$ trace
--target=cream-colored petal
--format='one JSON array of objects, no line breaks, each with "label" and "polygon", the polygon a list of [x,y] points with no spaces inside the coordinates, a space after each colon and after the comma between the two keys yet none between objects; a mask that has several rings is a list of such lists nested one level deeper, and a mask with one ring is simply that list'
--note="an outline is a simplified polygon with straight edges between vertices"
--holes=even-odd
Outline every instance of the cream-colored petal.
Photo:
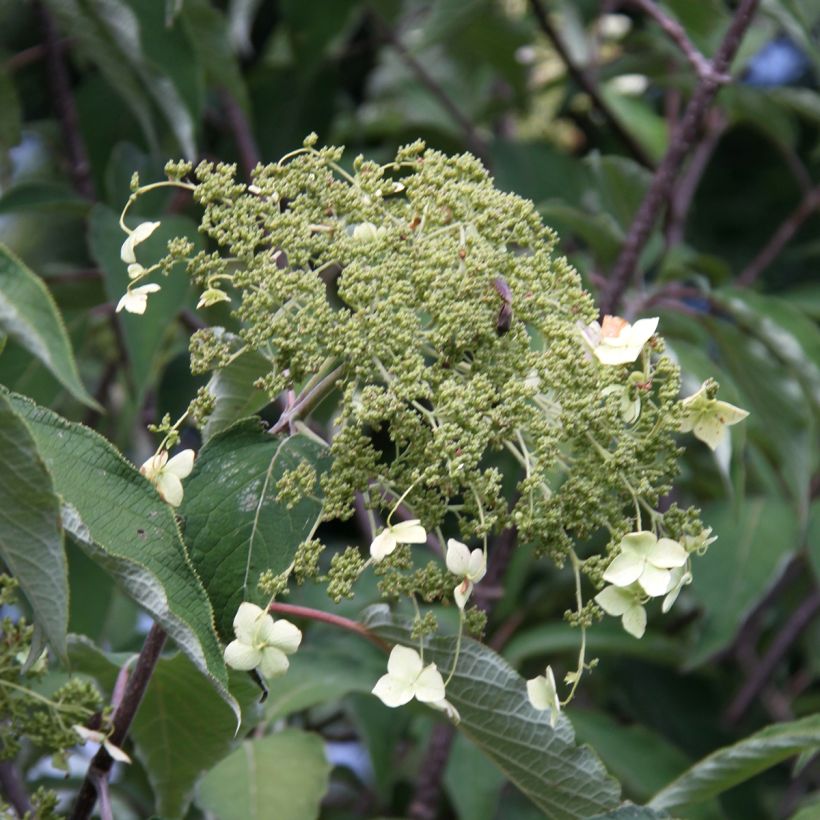
[{"label": "cream-colored petal", "polygon": [[162,450],[145,461],[140,468],[140,473],[150,481],[155,481],[167,462],[168,458],[168,454],[166,450]]},{"label": "cream-colored petal", "polygon": [[443,700],[434,702],[427,702],[427,705],[434,709],[442,712],[456,725],[461,722],[460,714],[454,705],[444,698]]},{"label": "cream-colored petal", "polygon": [[626,587],[638,580],[644,570],[645,564],[645,559],[632,553],[622,553],[614,559],[603,574],[603,579],[609,583],[619,587]]},{"label": "cream-colored petal", "polygon": [[413,519],[395,524],[390,528],[397,543],[408,544],[414,544],[425,543],[427,538],[426,530],[420,524],[419,519]]},{"label": "cream-colored petal", "polygon": [[269,679],[281,676],[286,673],[289,667],[289,661],[285,653],[275,647],[267,647],[261,651],[261,661],[259,667],[261,673],[264,677]]},{"label": "cream-colored petal", "polygon": [[447,542],[446,565],[448,570],[453,574],[459,577],[465,576],[468,574],[470,559],[470,549],[463,543],[451,538]]},{"label": "cream-colored petal", "polygon": [[141,276],[145,271],[144,266],[138,263],[130,263],[127,268],[127,272],[130,279],[135,279]]},{"label": "cream-colored petal", "polygon": [[594,356],[603,364],[611,366],[621,365],[634,362],[641,350],[635,351],[628,347],[607,344],[605,339],[593,349]]},{"label": "cream-colored petal", "polygon": [[271,618],[261,607],[249,602],[242,602],[239,606],[233,621],[233,628],[238,640],[249,645],[253,645],[256,641],[256,637],[259,627],[259,622],[261,618]]},{"label": "cream-colored petal", "polygon": [[749,412],[741,408],[735,406],[723,401],[715,401],[715,408],[719,421],[723,424],[730,426],[738,423],[748,417]]},{"label": "cream-colored petal", "polygon": [[136,261],[134,253],[134,249],[136,245],[146,240],[159,226],[161,222],[143,222],[136,227],[129,235],[123,243],[121,247],[121,260],[127,263],[133,263]]},{"label": "cream-colored petal", "polygon": [[180,505],[183,499],[183,488],[180,479],[175,475],[165,470],[161,471],[157,478],[155,485],[158,492],[165,501],[172,506],[176,507]]},{"label": "cream-colored petal", "polygon": [[120,254],[121,260],[127,264],[132,264],[136,262],[136,259],[134,251],[134,246],[133,233],[128,235],[122,244]]},{"label": "cream-colored petal", "polygon": [[130,757],[123,750],[106,739],[102,744],[110,756],[116,761],[129,764],[132,762]]},{"label": "cream-colored petal", "polygon": [[115,312],[118,313],[124,310],[130,313],[141,315],[145,312],[147,305],[147,296],[143,294],[135,294],[132,292],[127,292],[118,302]]},{"label": "cream-colored petal", "polygon": [[413,687],[415,696],[419,701],[424,703],[431,702],[440,701],[445,698],[445,688],[443,679],[435,664],[429,664],[422,671],[416,680]]},{"label": "cream-colored petal", "polygon": [[550,708],[551,700],[551,695],[549,691],[547,680],[545,676],[539,676],[535,678],[528,680],[526,684],[527,689],[528,699],[532,706],[539,711],[543,711]]},{"label": "cream-colored petal", "polygon": [[686,411],[680,421],[678,429],[681,432],[687,433],[692,431],[695,424],[698,418],[698,414],[692,411]]},{"label": "cream-colored petal", "polygon": [[631,326],[629,333],[630,344],[635,345],[642,349],[643,347],[656,332],[659,321],[659,317],[652,317],[654,318],[640,319]]},{"label": "cream-colored petal", "polygon": [[372,689],[372,693],[376,696],[387,706],[393,708],[406,704],[413,698],[413,690],[412,686],[409,682],[395,678],[388,673],[380,678]]},{"label": "cream-colored petal", "polygon": [[605,588],[596,595],[594,599],[603,610],[608,614],[616,617],[624,614],[634,603],[634,597],[631,593],[616,586],[610,586]]},{"label": "cream-colored petal", "polygon": [[234,640],[227,645],[224,652],[224,662],[230,667],[238,670],[247,671],[255,668],[260,664],[262,657],[260,652],[249,645],[238,640]]},{"label": "cream-colored petal", "polygon": [[681,567],[685,564],[688,558],[688,554],[684,547],[676,541],[668,538],[660,538],[650,552],[648,556],[648,561],[655,566],[668,569],[672,568]]},{"label": "cream-colored petal", "polygon": [[187,477],[191,473],[193,468],[195,455],[193,449],[186,449],[173,456],[167,463],[166,470],[181,479]]},{"label": "cream-colored petal", "polygon": [[653,532],[649,531],[641,531],[627,534],[620,542],[621,550],[625,553],[631,553],[643,557],[647,557],[655,546],[657,542],[657,538]]},{"label": "cream-colored petal", "polygon": [[717,449],[727,434],[727,429],[726,425],[722,424],[716,414],[701,414],[693,426],[693,432],[695,437],[707,444],[713,451]]},{"label": "cream-colored petal", "polygon": [[466,574],[469,579],[475,583],[481,581],[486,573],[486,560],[482,549],[476,548],[470,554],[470,558],[467,572]]},{"label": "cream-colored petal", "polygon": [[284,619],[280,619],[264,627],[264,642],[269,645],[275,646],[283,652],[289,654],[296,652],[300,645],[302,638],[302,633],[295,625]]},{"label": "cream-colored petal", "polygon": [[370,546],[370,554],[375,561],[380,561],[392,553],[395,549],[397,545],[397,540],[390,529],[385,529],[375,537]]},{"label": "cream-colored petal", "polygon": [[639,639],[644,635],[647,621],[646,611],[642,606],[635,604],[625,612],[622,618],[622,624],[625,630],[630,634]]},{"label": "cream-colored petal", "polygon": [[459,609],[463,610],[473,590],[473,583],[468,578],[464,578],[463,581],[454,588],[454,599]]},{"label": "cream-colored petal", "polygon": [[647,563],[638,581],[639,584],[647,594],[653,597],[657,597],[666,594],[670,588],[671,574],[669,570],[656,567],[649,563]]},{"label": "cream-colored petal", "polygon": [[398,680],[402,680],[410,683],[416,680],[422,671],[423,663],[418,652],[411,648],[402,646],[398,644],[394,646],[388,659],[387,669],[389,674]]}]

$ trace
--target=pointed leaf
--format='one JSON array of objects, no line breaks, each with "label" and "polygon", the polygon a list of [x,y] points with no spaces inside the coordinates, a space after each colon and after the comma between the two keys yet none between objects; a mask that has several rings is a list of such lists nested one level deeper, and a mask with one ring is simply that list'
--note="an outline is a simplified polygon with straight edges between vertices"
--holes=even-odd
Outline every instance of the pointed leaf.
[{"label": "pointed leaf", "polygon": [[35,621],[42,629],[50,645],[60,657],[65,658],[69,597],[67,567],[60,516],[60,506],[51,477],[37,451],[36,444],[24,421],[17,415],[5,395],[0,392],[0,452],[2,456],[2,469],[0,473],[0,558],[19,584],[32,609]]},{"label": "pointed leaf", "polygon": [[98,405],[85,389],[80,379],[68,336],[59,311],[44,283],[18,258],[4,245],[0,244],[0,333],[8,335],[41,361],[59,381],[74,397],[88,406],[98,409]]},{"label": "pointed leaf", "polygon": [[[461,651],[455,673],[447,688],[447,698],[458,710],[461,716],[459,727],[551,820],[584,820],[618,807],[620,789],[616,781],[608,775],[600,760],[590,748],[577,746],[570,721],[562,714],[554,730],[550,728],[549,713],[536,711],[529,703],[525,682],[506,661],[486,646],[470,639],[462,639]],[[410,622],[392,617],[386,606],[376,605],[365,611],[363,623],[385,639],[412,646]],[[444,676],[448,676],[453,664],[456,638],[433,638],[425,644],[425,662],[434,661]]]},{"label": "pointed leaf", "polygon": [[206,594],[190,562],[171,508],[161,500],[152,486],[103,438],[83,425],[72,423],[16,394],[7,394],[12,406],[26,421],[63,501],[63,525],[86,552],[118,581],[127,594],[157,620],[233,709],[238,707],[227,689],[227,674],[213,624],[213,614]]},{"label": "pointed leaf", "polygon": [[202,579],[215,611],[220,634],[228,641],[233,637],[232,621],[240,602],[249,601],[262,605],[268,600],[256,590],[259,574],[267,569],[279,574],[290,565],[298,545],[310,535],[319,517],[322,503],[315,497],[303,499],[290,508],[277,499],[278,485],[284,474],[307,462],[319,475],[328,465],[327,449],[314,440],[300,434],[279,439],[264,432],[258,418],[239,422],[211,439],[201,451],[193,473],[186,481],[185,496],[180,512],[185,518],[185,536],[194,566]]}]

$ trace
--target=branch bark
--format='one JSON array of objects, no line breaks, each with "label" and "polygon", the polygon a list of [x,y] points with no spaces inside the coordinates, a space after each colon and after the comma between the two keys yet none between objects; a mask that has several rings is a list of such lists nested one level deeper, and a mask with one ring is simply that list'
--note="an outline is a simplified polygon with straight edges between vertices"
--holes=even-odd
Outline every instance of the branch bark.
[{"label": "branch bark", "polygon": [[260,162],[259,150],[250,124],[243,109],[231,93],[225,89],[221,89],[219,95],[226,118],[226,123],[236,145],[241,167],[246,179],[250,180],[254,169]]},{"label": "branch bark", "polygon": [[701,79],[692,96],[667,151],[633,220],[621,251],[612,270],[601,300],[601,309],[604,314],[614,313],[624,292],[632,279],[641,253],[647,242],[659,216],[666,209],[682,165],[694,146],[705,115],[719,90],[722,78],[728,71],[759,4],[759,0],[741,0],[727,31],[711,62],[712,70],[707,76]]},{"label": "branch bark", "polygon": [[[147,635],[132,674],[128,680],[121,702],[116,708],[112,719],[113,729],[109,737],[110,742],[119,747],[123,744],[144,695],[162,651],[167,635],[159,625],[154,624]],[[114,760],[102,746],[92,759],[84,781],[77,796],[71,816],[71,820],[85,820],[91,816],[98,797],[98,785],[106,781]]]},{"label": "branch bark", "polygon": [[5,760],[0,763],[0,791],[16,812],[21,819],[32,807],[19,771],[13,760]]},{"label": "branch bark", "polygon": [[574,81],[590,98],[609,126],[632,156],[641,164],[650,168],[654,167],[654,163],[643,147],[621,122],[606,102],[593,79],[584,68],[576,64],[556,27],[552,23],[541,0],[531,0],[532,10],[540,29],[550,41],[566,67],[568,73]]}]

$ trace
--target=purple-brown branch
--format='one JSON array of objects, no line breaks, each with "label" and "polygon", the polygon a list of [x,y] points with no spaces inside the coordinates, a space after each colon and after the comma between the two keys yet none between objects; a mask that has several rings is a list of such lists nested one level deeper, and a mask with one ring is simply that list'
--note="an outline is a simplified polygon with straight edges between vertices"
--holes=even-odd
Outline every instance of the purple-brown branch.
[{"label": "purple-brown branch", "polygon": [[[133,671],[127,682],[123,696],[113,715],[112,722],[113,728],[109,736],[109,742],[121,748],[145,693],[167,637],[166,632],[156,623],[149,630]],[[77,796],[71,816],[72,820],[85,820],[91,816],[98,798],[98,785],[106,781],[114,760],[102,746],[95,755],[90,764],[84,781]]]},{"label": "purple-brown branch", "polygon": [[592,78],[584,68],[576,64],[556,27],[552,23],[546,10],[540,0],[531,0],[531,6],[539,28],[550,41],[564,64],[570,77],[589,97],[596,108],[624,146],[639,163],[651,169],[654,165],[652,159],[641,144],[623,124],[609,106]]},{"label": "purple-brown branch", "polygon": [[654,175],[649,188],[632,222],[623,246],[612,270],[601,300],[601,310],[603,314],[614,313],[635,272],[640,255],[646,244],[660,214],[666,210],[682,165],[694,147],[705,116],[716,96],[758,7],[759,0],[740,0],[728,29],[711,62],[712,70],[700,80],[686,108],[679,126],[673,135],[668,149]]},{"label": "purple-brown branch", "polygon": [[0,761],[0,792],[21,818],[31,809],[31,804],[19,771],[13,760]]},{"label": "purple-brown branch", "polygon": [[219,95],[226,119],[226,123],[236,145],[242,171],[246,179],[250,180],[254,169],[260,162],[260,155],[250,122],[241,106],[234,96],[226,89],[221,89]]},{"label": "purple-brown branch", "polygon": [[331,625],[357,634],[369,641],[385,652],[389,651],[388,644],[360,623],[344,617],[313,608],[277,602],[272,602],[268,608],[269,612],[326,623]]}]

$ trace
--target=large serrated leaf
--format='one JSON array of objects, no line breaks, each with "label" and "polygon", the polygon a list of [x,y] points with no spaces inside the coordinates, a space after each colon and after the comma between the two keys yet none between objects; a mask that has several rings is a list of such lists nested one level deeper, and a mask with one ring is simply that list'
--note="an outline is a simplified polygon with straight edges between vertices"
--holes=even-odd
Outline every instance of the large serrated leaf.
[{"label": "large serrated leaf", "polygon": [[99,409],[98,405],[86,391],[79,376],[67,332],[55,303],[43,282],[33,272],[4,245],[0,244],[0,333],[8,335],[43,363],[55,377],[74,397],[88,406]]},{"label": "large serrated leaf", "polygon": [[16,413],[4,394],[0,392],[0,452],[2,456],[2,468],[0,472],[0,558],[17,581],[31,607],[35,621],[42,629],[48,642],[59,656],[65,657],[69,597],[67,567],[60,516],[60,502],[55,494],[52,480],[37,450],[35,442],[25,423]]},{"label": "large serrated leaf", "polygon": [[796,721],[772,725],[731,746],[718,750],[697,763],[656,794],[649,804],[653,809],[671,809],[702,801],[719,794],[788,758],[807,750],[820,750],[820,715],[813,715]]},{"label": "large serrated leaf", "polygon": [[278,438],[265,433],[258,419],[247,419],[212,438],[201,451],[193,473],[187,480],[185,498],[180,510],[185,519],[185,537],[194,564],[204,584],[213,605],[220,634],[228,640],[233,634],[231,623],[242,600],[263,604],[268,599],[257,590],[258,575],[267,569],[279,574],[290,565],[297,547],[313,531],[321,511],[321,503],[316,497],[307,497],[290,507],[277,500],[278,484],[284,475],[306,461],[319,475],[329,464],[327,449],[313,439],[300,435]]},{"label": "large serrated leaf", "polygon": [[[458,710],[461,716],[459,727],[551,820],[585,820],[616,808],[619,802],[620,788],[591,749],[577,746],[571,722],[562,714],[555,729],[550,728],[548,713],[535,710],[528,701],[525,681],[506,661],[486,646],[465,637],[462,642],[456,670],[447,688],[447,698]],[[365,611],[363,621],[368,628],[390,641],[411,646],[411,622],[393,618],[385,605],[376,605]],[[425,661],[433,660],[446,678],[453,664],[456,639],[451,637],[429,639],[425,645]]]},{"label": "large serrated leaf", "polygon": [[227,688],[227,675],[220,646],[215,633],[210,603],[186,553],[172,510],[132,465],[127,462],[109,442],[83,425],[72,423],[16,394],[7,394],[12,406],[26,421],[63,501],[63,525],[90,556],[110,573],[133,599],[156,619],[235,711],[237,707]]},{"label": "large serrated leaf", "polygon": [[248,741],[209,772],[200,785],[197,804],[221,820],[263,820],[274,817],[278,820],[310,820],[319,816],[320,803],[328,787],[330,765],[326,759],[323,740],[320,736],[295,729],[287,729],[279,733]]}]

